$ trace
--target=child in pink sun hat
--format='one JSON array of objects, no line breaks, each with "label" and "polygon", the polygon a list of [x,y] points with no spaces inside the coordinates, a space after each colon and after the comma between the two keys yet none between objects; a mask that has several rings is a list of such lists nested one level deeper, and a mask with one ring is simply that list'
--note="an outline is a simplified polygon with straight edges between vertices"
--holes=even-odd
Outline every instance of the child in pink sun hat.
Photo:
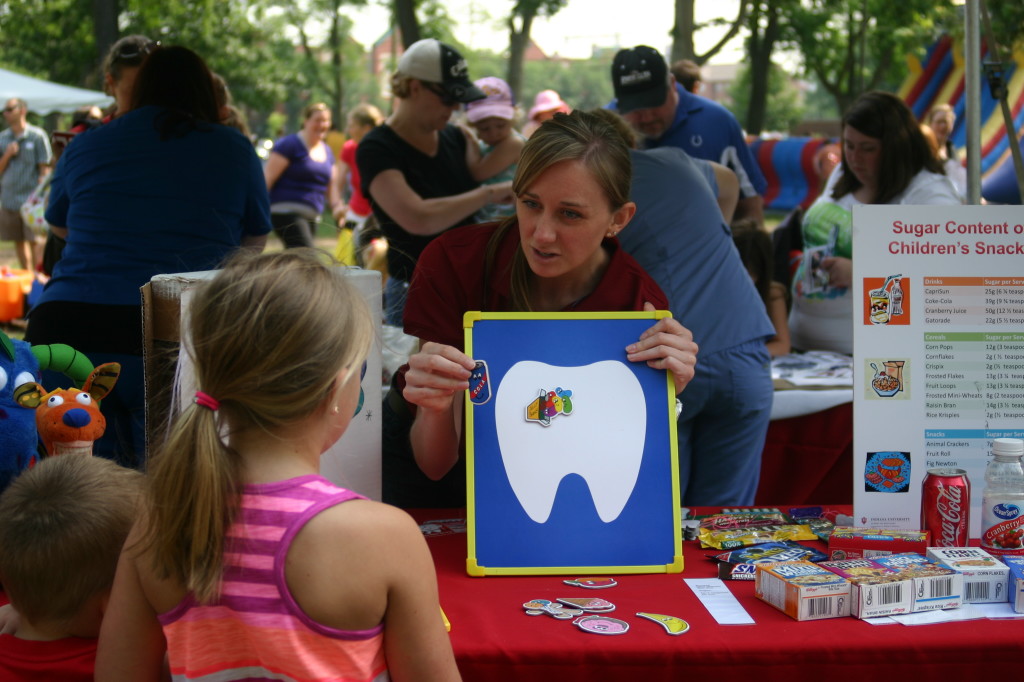
[{"label": "child in pink sun hat", "polygon": [[[516,113],[516,109],[510,87],[504,80],[496,77],[485,77],[474,82],[475,86],[487,94],[486,98],[466,104],[466,118],[475,133],[475,139],[470,139],[467,145],[467,164],[474,178],[485,185],[512,180],[514,176],[518,159],[526,138],[514,128],[513,123]],[[500,219],[515,214],[514,204],[492,204],[478,211],[478,218],[486,222]]]}]

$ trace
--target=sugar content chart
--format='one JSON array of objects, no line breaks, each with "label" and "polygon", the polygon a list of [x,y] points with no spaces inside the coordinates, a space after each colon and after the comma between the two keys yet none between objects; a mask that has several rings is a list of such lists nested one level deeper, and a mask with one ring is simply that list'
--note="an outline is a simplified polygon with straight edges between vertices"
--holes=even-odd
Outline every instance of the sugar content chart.
[{"label": "sugar content chart", "polygon": [[854,511],[857,524],[886,528],[919,528],[921,483],[928,468],[949,467],[965,469],[972,486],[971,535],[977,537],[980,525],[980,498],[992,439],[1000,437],[1024,437],[1024,214],[1016,207],[982,206],[867,206],[854,209],[853,239],[854,437]]}]

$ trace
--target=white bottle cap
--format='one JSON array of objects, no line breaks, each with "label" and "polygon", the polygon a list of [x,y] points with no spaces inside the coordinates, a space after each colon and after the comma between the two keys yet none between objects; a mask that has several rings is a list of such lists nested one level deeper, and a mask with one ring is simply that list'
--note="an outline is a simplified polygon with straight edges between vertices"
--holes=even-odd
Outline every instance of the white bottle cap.
[{"label": "white bottle cap", "polygon": [[1024,440],[1012,438],[998,438],[993,440],[992,454],[996,456],[1019,456],[1024,455]]}]

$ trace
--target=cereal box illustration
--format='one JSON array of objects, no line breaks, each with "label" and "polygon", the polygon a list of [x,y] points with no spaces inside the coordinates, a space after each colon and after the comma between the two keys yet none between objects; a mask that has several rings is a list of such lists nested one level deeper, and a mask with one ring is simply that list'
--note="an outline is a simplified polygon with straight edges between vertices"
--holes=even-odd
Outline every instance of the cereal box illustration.
[{"label": "cereal box illustration", "polygon": [[758,564],[755,580],[755,590],[757,597],[799,621],[850,616],[850,600],[851,584],[846,579],[811,562],[798,561],[767,564]]},{"label": "cereal box illustration", "polygon": [[980,548],[974,547],[928,547],[926,556],[941,565],[961,572],[964,577],[964,603],[995,603],[1009,601],[1009,569],[1006,565]]},{"label": "cereal box illustration", "polygon": [[820,566],[845,578],[851,583],[851,615],[858,618],[869,618],[907,613],[911,612],[913,598],[911,581],[907,578],[901,578],[897,571],[869,559],[844,560],[821,562]]},{"label": "cereal box illustration", "polygon": [[950,568],[939,565],[919,553],[911,552],[878,557],[873,561],[897,571],[903,579],[911,579],[913,596],[912,611],[917,612],[958,608],[963,604],[963,574]]}]

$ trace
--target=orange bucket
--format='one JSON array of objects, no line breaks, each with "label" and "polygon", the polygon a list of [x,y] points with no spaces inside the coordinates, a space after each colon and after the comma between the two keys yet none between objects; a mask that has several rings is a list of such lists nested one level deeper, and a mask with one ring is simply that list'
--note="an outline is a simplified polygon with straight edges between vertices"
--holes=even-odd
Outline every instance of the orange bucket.
[{"label": "orange bucket", "polygon": [[30,293],[34,278],[33,272],[26,270],[20,270],[3,267],[0,271],[0,322],[5,322],[24,316],[24,306],[25,296]]}]

